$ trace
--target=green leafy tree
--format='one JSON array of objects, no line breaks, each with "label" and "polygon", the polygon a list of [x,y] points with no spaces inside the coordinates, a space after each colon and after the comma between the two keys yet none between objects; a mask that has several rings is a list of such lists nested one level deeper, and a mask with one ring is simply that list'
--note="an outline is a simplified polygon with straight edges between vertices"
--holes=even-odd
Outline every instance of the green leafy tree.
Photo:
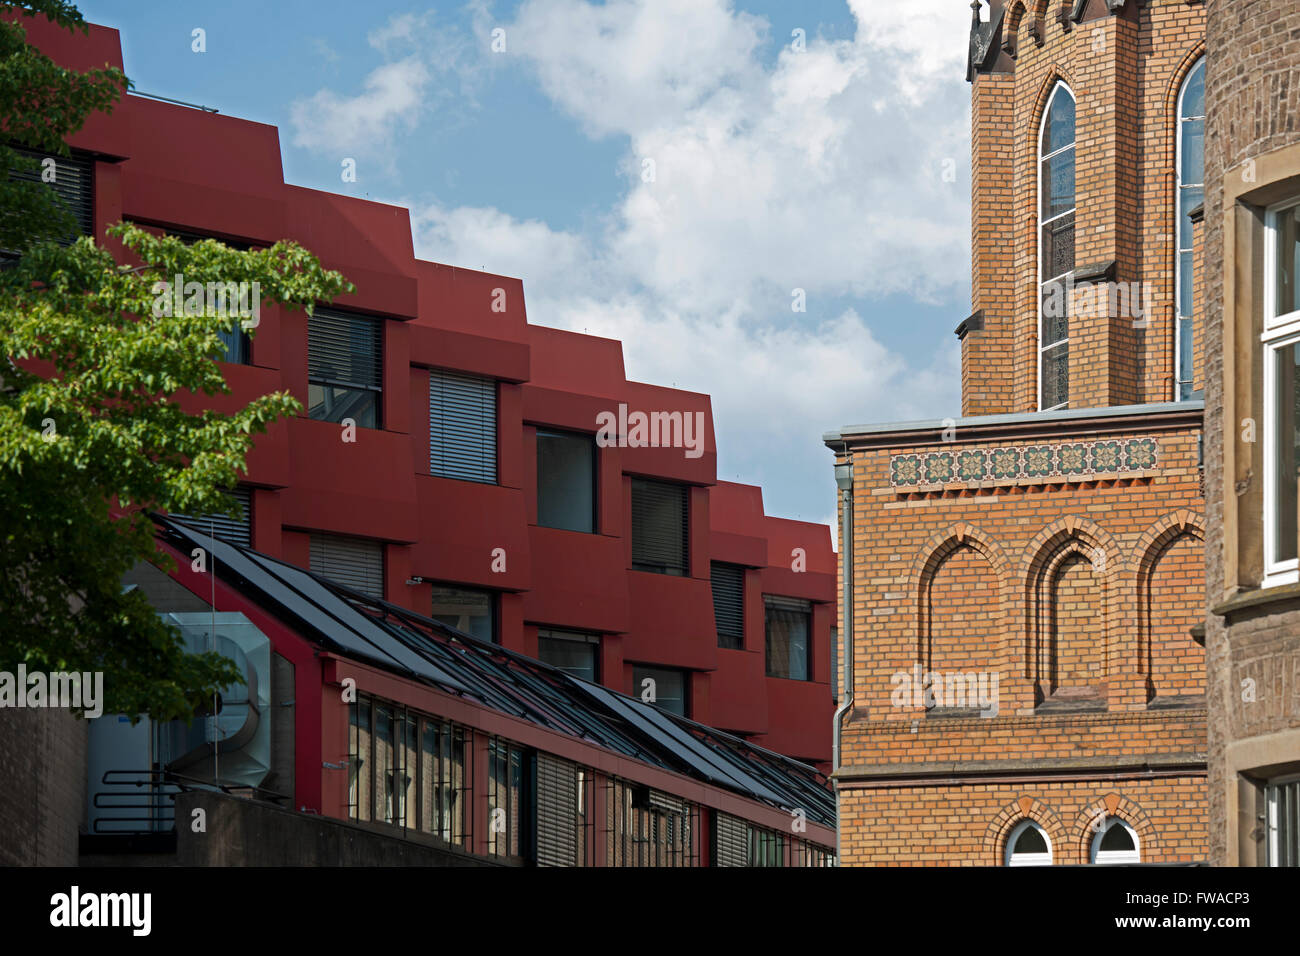
[{"label": "green leafy tree", "polygon": [[[191,245],[121,222],[108,230],[127,250],[125,265],[87,236],[65,245],[50,239],[70,235],[74,223],[48,186],[20,175],[0,175],[0,247],[23,253],[0,270],[0,669],[24,662],[30,670],[103,671],[106,710],[161,719],[188,718],[221,687],[241,679],[229,661],[215,654],[188,654],[175,629],[163,622],[138,591],[123,592],[122,576],[142,559],[168,568],[170,559],[157,546],[147,509],[190,513],[229,512],[233,503],[220,489],[235,486],[256,435],[277,419],[299,413],[302,405],[285,391],[261,397],[233,415],[199,410],[194,396],[229,392],[216,360],[224,351],[220,335],[256,322],[215,297],[189,295],[179,304],[159,292],[183,274],[185,283],[241,283],[260,292],[260,302],[306,309],[354,288],[292,241],[245,253],[208,239]],[[128,83],[117,69],[80,74],[63,69],[26,43],[21,21],[0,21],[0,117],[8,139],[41,151],[66,154],[65,140],[96,110],[108,110]],[[86,29],[74,7],[58,0],[21,5],[70,29]],[[0,147],[0,162],[21,168],[13,151]]]}]

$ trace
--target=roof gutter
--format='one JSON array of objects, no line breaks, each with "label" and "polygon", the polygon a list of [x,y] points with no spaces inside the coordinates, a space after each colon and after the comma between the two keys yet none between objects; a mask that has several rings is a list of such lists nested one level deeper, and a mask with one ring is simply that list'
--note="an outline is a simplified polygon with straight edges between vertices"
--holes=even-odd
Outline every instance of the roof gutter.
[{"label": "roof gutter", "polygon": [[[842,699],[833,717],[833,774],[837,775],[841,768],[843,718],[853,707],[854,680],[853,623],[853,464],[845,442],[842,450],[845,455],[844,462],[835,464],[834,470],[837,487],[841,494],[841,525],[839,543],[839,561],[842,583],[842,596],[839,631],[843,650],[841,670]],[[833,784],[835,797],[836,866],[842,865],[840,786],[836,778]]]}]

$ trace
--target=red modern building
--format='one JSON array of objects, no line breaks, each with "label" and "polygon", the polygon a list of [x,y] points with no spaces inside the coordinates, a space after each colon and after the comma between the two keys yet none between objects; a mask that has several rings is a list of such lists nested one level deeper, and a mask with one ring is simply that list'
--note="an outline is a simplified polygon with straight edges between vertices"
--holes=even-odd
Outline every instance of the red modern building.
[{"label": "red modern building", "polygon": [[[529,325],[520,280],[416,259],[405,209],[285,184],[277,129],[139,95],[127,95],[109,115],[95,115],[70,142],[73,158],[60,160],[56,187],[95,236],[122,218],[191,241],[209,237],[253,248],[293,238],[354,283],[357,292],[306,313],[264,306],[253,336],[230,336],[224,368],[232,394],[202,400],[207,406],[232,409],[281,388],[301,399],[305,411],[259,438],[236,496],[244,506],[241,518],[203,519],[201,526],[238,546],[316,573],[386,606],[401,609],[778,753],[826,768],[830,761],[835,561],[828,527],[766,516],[759,488],[718,481],[709,396],[627,380],[619,342]],[[123,64],[117,31],[92,25],[88,38],[27,20],[31,41],[71,69]]]},{"label": "red modern building", "polygon": [[[275,389],[291,391],[308,411],[259,439],[238,495],[248,505],[243,526],[226,528],[259,551],[333,576],[348,585],[629,693],[643,694],[649,677],[660,705],[798,759],[825,765],[830,760],[835,559],[827,526],[765,516],[759,488],[719,482],[709,396],[627,380],[618,342],[528,324],[521,281],[415,258],[408,209],[284,184],[277,128],[130,94],[108,115],[95,115],[70,142],[75,155],[57,178],[97,235],[122,218],[191,240],[208,237],[250,247],[293,238],[352,281],[357,291],[307,315],[267,306],[252,337],[228,343],[230,395],[202,401],[231,410]],[[73,69],[122,64],[118,31],[93,25],[88,38],[29,21],[32,41]],[[679,447],[633,446],[664,438]],[[638,431],[638,412],[651,421]]]}]

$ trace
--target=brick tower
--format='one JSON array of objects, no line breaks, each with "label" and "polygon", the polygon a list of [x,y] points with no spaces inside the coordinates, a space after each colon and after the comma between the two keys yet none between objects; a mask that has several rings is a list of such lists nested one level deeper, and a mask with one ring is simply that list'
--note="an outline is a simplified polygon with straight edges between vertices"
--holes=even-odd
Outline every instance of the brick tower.
[{"label": "brick tower", "polygon": [[1028,2],[974,2],[968,74],[972,87],[972,314],[956,328],[962,351],[962,418],[844,427],[824,436],[836,456],[849,604],[840,612],[856,650],[839,751],[841,858],[845,865],[930,864],[998,865],[1191,861],[1206,858],[1206,753],[1200,368],[1193,223],[1202,203],[1204,9],[1189,0],[1040,0]]}]

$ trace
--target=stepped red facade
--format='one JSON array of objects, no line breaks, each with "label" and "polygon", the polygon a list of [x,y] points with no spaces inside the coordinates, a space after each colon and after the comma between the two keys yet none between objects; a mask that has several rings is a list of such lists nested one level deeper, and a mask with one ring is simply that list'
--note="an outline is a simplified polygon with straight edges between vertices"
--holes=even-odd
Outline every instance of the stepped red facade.
[{"label": "stepped red facade", "polygon": [[[528,324],[522,281],[415,258],[408,209],[285,184],[277,128],[130,94],[108,115],[93,115],[69,145],[93,157],[94,234],[120,220],[262,246],[286,237],[300,243],[355,284],[356,292],[332,304],[382,319],[382,429],[356,428],[354,441],[344,441],[340,425],[303,416],[279,423],[258,440],[248,460],[252,547],[307,568],[313,532],[348,536],[383,543],[383,599],[429,615],[434,584],[489,590],[495,597],[499,643],[536,656],[539,628],[570,629],[599,637],[599,681],[632,694],[634,663],[687,671],[689,716],[795,758],[827,765],[831,749],[831,650],[836,566],[827,526],[765,516],[760,489],[716,480],[716,449],[709,396],[627,380],[619,342]],[[689,458],[681,448],[602,447],[597,450],[596,533],[576,533],[537,525],[536,428],[597,434],[597,416],[622,404],[633,410],[703,413],[703,454]],[[446,479],[430,474],[429,369],[474,373],[497,381],[496,483]],[[263,307],[248,363],[224,366],[232,394],[201,399],[207,407],[234,409],[265,393],[285,388],[308,406],[308,317],[300,311]],[[689,487],[689,568],[682,576],[631,570],[631,486],[634,475]],[[764,593],[811,601],[809,680],[768,678],[765,663]],[[64,65],[81,70],[122,63],[118,31],[92,26],[88,38],[27,20],[31,40]],[[744,640],[740,649],[719,647],[710,582],[711,561],[744,565]]]}]

